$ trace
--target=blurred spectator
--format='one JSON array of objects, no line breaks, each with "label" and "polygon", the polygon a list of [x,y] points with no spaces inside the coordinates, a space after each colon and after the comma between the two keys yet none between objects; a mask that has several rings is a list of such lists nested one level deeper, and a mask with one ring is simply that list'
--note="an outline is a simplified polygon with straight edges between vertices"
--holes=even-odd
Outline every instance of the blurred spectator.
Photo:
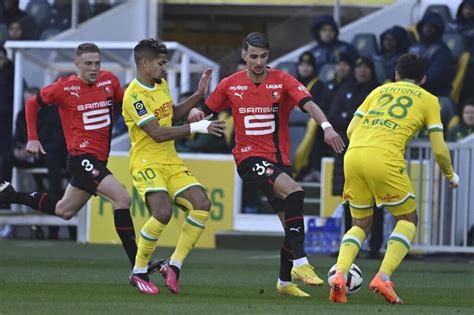
[{"label": "blurred spectator", "polygon": [[37,30],[36,23],[32,17],[31,17],[25,12],[19,9],[19,0],[3,0],[3,17],[0,21],[9,25],[13,22],[19,22],[21,25],[21,29],[23,30],[22,35],[22,39],[33,39],[37,38]]},{"label": "blurred spectator", "polygon": [[[10,180],[11,176],[11,167],[8,156],[9,156],[12,149],[12,131],[13,109],[13,96],[14,74],[14,67],[12,62],[7,57],[7,53],[4,47],[0,45],[0,136],[2,139],[2,144],[0,147],[0,177],[4,180]],[[0,208],[3,208],[1,204]]]},{"label": "blurred spectator", "polygon": [[110,0],[95,0],[94,4],[92,6],[92,16],[95,16],[100,14],[112,8],[112,6],[110,2]]},{"label": "blurred spectator", "polygon": [[373,60],[376,62],[381,62],[384,67],[385,76],[384,81],[386,80],[395,81],[395,67],[396,61],[398,57],[407,52],[410,44],[408,35],[407,31],[403,28],[396,25],[383,32],[380,36],[381,49],[381,53],[373,56]]},{"label": "blurred spectator", "polygon": [[[297,73],[296,77],[301,83],[305,85],[308,90],[311,94],[314,101],[325,111],[324,106],[321,104],[325,89],[324,83],[320,80],[316,71],[316,65],[314,56],[309,50],[300,55],[297,67]],[[305,166],[296,176],[297,178],[303,176],[303,181],[319,181],[320,177],[320,161],[323,151],[327,151],[331,152],[332,150],[324,141],[324,135],[322,132],[318,132],[317,128],[314,130],[309,126],[307,132],[315,133],[315,138],[312,150],[318,155],[314,159],[320,160],[318,162],[311,162],[311,152],[308,164],[310,165]],[[310,120],[309,124],[312,124]]]},{"label": "blurred spectator", "polygon": [[340,87],[346,83],[354,80],[352,70],[353,72],[354,63],[351,57],[345,53],[341,53],[338,57],[336,61],[335,68],[335,76],[333,80],[329,81],[326,85],[325,93],[324,93],[322,101],[320,105],[323,112],[327,113],[329,109],[331,103]]},{"label": "blurred spectator", "polygon": [[459,6],[457,12],[455,20],[450,22],[447,28],[447,32],[458,33],[462,34],[468,41],[469,47],[473,50],[474,40],[474,0],[463,0]]},{"label": "blurred spectator", "polygon": [[461,123],[454,127],[448,132],[447,139],[449,141],[458,141],[469,135],[474,133],[474,98],[472,98],[467,100],[464,104],[462,112],[462,119]]},{"label": "blurred spectator", "polygon": [[[55,0],[52,7],[52,15],[49,27],[58,29],[63,30],[70,28],[71,26],[72,1],[68,0]],[[88,1],[83,1],[79,0],[79,5],[78,22],[81,23],[91,16],[90,7]]]},{"label": "blurred spectator", "polygon": [[[355,80],[347,83],[341,86],[333,100],[327,117],[335,130],[343,139],[346,144],[349,142],[347,135],[347,129],[354,113],[373,89],[380,85],[375,76],[375,68],[372,60],[365,57],[361,57],[357,59],[354,71],[354,76]],[[374,209],[374,217],[369,244],[370,250],[367,258],[380,258],[379,252],[383,242],[383,211]],[[332,194],[338,196],[342,195],[344,184],[344,153],[335,155],[333,174],[333,183]],[[346,232],[350,228],[352,221],[348,204],[344,205],[345,215],[345,228]]]},{"label": "blurred spectator", "polygon": [[8,28],[8,40],[23,40],[25,39],[23,35],[23,29],[21,23],[18,21],[13,21],[9,23]]},{"label": "blurred spectator", "polygon": [[339,30],[332,16],[328,15],[322,15],[315,20],[311,28],[311,33],[317,44],[315,47],[310,50],[314,54],[316,65],[316,71],[319,73],[322,66],[329,63],[335,64],[340,53],[346,53],[352,59],[352,63],[355,61],[358,55],[357,51],[351,44],[338,40]]},{"label": "blurred spectator", "polygon": [[420,38],[420,42],[410,47],[409,52],[417,54],[424,59],[427,68],[426,73],[427,78],[423,88],[429,92],[437,96],[449,96],[451,90],[454,73],[454,69],[453,58],[449,49],[442,39],[444,28],[444,22],[442,18],[439,14],[432,12],[427,12],[416,27]]},{"label": "blurred spectator", "polygon": [[[353,64],[352,60],[349,55],[342,53],[338,57],[335,66],[335,78],[327,83],[326,87],[322,96],[322,100],[318,104],[325,114],[328,115],[332,102],[340,87],[354,80],[352,72]],[[316,131],[316,139],[310,154],[309,161],[309,165],[308,169],[302,170],[300,174],[304,176],[302,179],[303,181],[314,182],[320,181],[321,158],[328,156],[333,156],[333,150],[328,146],[324,140],[324,134]]]},{"label": "blurred spectator", "polygon": [[321,103],[325,88],[324,84],[319,79],[318,74],[316,71],[316,64],[315,59],[313,55],[309,50],[300,55],[299,60],[297,66],[297,74],[296,78],[302,83],[303,83],[311,94],[313,99],[317,104]]}]

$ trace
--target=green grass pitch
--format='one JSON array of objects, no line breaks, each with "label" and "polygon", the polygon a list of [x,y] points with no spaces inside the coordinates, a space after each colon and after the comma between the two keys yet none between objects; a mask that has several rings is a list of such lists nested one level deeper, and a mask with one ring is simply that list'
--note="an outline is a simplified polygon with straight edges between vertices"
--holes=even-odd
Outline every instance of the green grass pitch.
[{"label": "green grass pitch", "polygon": [[[193,250],[185,265],[181,277],[181,291],[179,295],[173,295],[166,289],[160,276],[156,274],[152,277],[163,292],[156,296],[144,296],[128,284],[127,277],[130,271],[121,246],[86,245],[60,241],[22,241],[0,240],[0,314],[88,314],[92,313],[111,314],[318,314],[474,314],[474,263],[465,261],[461,263],[432,261],[428,259],[405,261],[393,278],[399,294],[404,301],[405,305],[389,305],[381,297],[370,292],[366,287],[378,266],[378,262],[361,259],[356,261],[364,274],[364,286],[360,292],[350,297],[348,305],[333,305],[328,302],[328,286],[303,288],[311,294],[310,298],[279,297],[275,291],[279,260],[277,251],[209,250]],[[336,258],[312,255],[310,259],[319,274],[324,277]],[[172,249],[158,249],[156,257],[168,257]]]}]

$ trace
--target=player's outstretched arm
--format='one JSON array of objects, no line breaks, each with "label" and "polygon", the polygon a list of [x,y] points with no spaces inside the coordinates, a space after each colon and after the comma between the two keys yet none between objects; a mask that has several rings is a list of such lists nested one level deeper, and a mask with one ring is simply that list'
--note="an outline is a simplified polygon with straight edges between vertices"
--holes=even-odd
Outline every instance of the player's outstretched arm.
[{"label": "player's outstretched arm", "polygon": [[198,103],[204,96],[208,89],[212,75],[212,69],[210,68],[203,72],[199,82],[198,87],[195,93],[182,102],[176,105],[173,110],[173,122],[178,121],[182,119],[189,113],[191,109],[195,107]]},{"label": "player's outstretched arm", "polygon": [[157,142],[163,142],[167,141],[174,140],[187,136],[194,133],[206,133],[215,135],[220,137],[224,132],[226,127],[225,125],[225,121],[219,120],[214,121],[210,121],[211,116],[209,116],[204,119],[198,122],[193,123],[180,126],[166,127],[160,126],[157,120],[152,120],[143,126],[142,125],[142,129],[152,138]]},{"label": "player's outstretched arm", "polygon": [[37,133],[37,116],[39,105],[36,100],[36,96],[32,96],[28,98],[25,104],[25,111],[27,130],[28,137],[28,141],[26,147],[27,152],[33,155],[37,158],[39,158],[40,154],[46,154],[39,140]]},{"label": "player's outstretched arm", "polygon": [[449,151],[443,138],[443,133],[440,131],[434,131],[429,134],[431,144],[433,149],[434,157],[436,161],[440,167],[443,173],[446,177],[448,179],[450,188],[458,188],[459,176],[454,172],[451,161]]},{"label": "player's outstretched arm", "polygon": [[331,124],[328,121],[325,115],[318,105],[312,101],[307,101],[303,107],[316,122],[323,128],[325,141],[327,144],[331,146],[336,153],[343,153],[345,146],[344,142],[338,133],[333,129]]}]

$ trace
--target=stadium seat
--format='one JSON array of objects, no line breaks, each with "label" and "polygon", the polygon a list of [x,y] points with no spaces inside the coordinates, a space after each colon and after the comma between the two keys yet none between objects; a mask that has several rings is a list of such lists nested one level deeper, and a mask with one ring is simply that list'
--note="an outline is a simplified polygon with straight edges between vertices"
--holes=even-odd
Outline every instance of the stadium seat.
[{"label": "stadium seat", "polygon": [[42,28],[43,27],[48,23],[52,13],[52,8],[48,1],[46,0],[30,0],[25,10],[35,21],[38,26]]},{"label": "stadium seat", "polygon": [[286,72],[292,75],[292,76],[296,76],[297,74],[297,64],[294,62],[281,62],[283,63],[279,63],[276,67],[278,69]]},{"label": "stadium seat", "polygon": [[462,34],[456,33],[447,33],[443,34],[443,40],[450,50],[452,55],[453,55],[455,61],[457,61],[466,50],[467,46],[465,40],[465,39]]},{"label": "stadium seat", "polygon": [[360,33],[355,35],[352,41],[352,44],[356,49],[358,51],[359,55],[364,56],[369,58],[373,55],[378,53],[379,51],[377,43],[377,40],[375,35],[371,33]]},{"label": "stadium seat", "polygon": [[446,24],[452,20],[452,16],[449,7],[446,5],[429,5],[426,9],[424,14],[426,14],[428,12],[433,12],[439,14],[443,19]]},{"label": "stadium seat", "polygon": [[6,40],[8,36],[8,33],[6,24],[0,24],[0,45],[4,45],[3,44]]},{"label": "stadium seat", "polygon": [[291,146],[290,149],[290,159],[293,160],[294,154],[298,145],[302,140],[304,136],[306,129],[307,122],[310,116],[306,113],[303,113],[299,108],[295,108],[291,113],[289,120],[289,129]]},{"label": "stadium seat", "polygon": [[327,63],[329,64],[324,64],[321,68],[319,72],[319,77],[322,82],[326,84],[328,82],[334,79],[335,75],[335,65],[331,63]]}]

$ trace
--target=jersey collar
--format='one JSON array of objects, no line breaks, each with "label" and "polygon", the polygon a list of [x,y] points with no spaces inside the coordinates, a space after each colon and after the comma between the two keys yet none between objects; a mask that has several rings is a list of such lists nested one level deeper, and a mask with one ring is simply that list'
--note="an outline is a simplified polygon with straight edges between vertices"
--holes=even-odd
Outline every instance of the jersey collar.
[{"label": "jersey collar", "polygon": [[143,82],[142,82],[137,78],[133,79],[135,80],[137,84],[144,88],[148,90],[155,90],[156,86],[154,83],[153,86],[150,86]]}]

